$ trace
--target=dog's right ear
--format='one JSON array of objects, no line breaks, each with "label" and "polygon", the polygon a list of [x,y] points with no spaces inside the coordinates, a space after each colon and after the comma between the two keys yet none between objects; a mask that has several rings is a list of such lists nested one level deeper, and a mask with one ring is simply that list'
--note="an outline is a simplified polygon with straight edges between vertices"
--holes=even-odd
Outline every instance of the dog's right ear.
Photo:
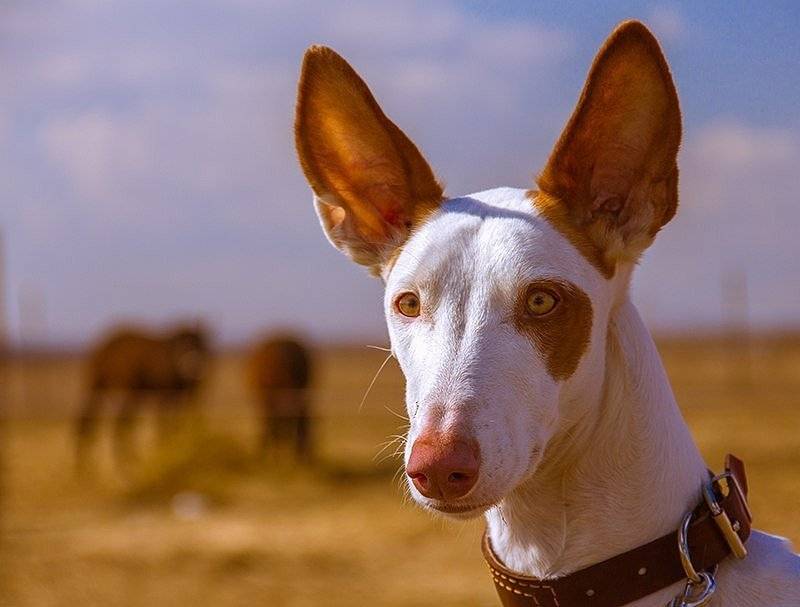
[{"label": "dog's right ear", "polygon": [[324,230],[332,243],[359,264],[367,266],[373,274],[378,274],[408,237],[412,228],[422,217],[438,207],[443,197],[443,191],[429,166],[417,148],[398,127],[387,118],[364,82],[341,56],[325,46],[313,46],[305,53],[299,85],[295,121],[295,142],[301,165],[314,193],[318,213]]}]

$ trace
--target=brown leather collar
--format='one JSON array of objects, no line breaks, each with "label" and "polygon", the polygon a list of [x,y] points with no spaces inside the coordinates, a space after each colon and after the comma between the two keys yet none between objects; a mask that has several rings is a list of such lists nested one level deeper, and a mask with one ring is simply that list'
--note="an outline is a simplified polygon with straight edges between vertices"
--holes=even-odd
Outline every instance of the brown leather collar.
[{"label": "brown leather collar", "polygon": [[[492,574],[503,607],[620,607],[687,578],[680,559],[676,532],[672,532],[647,544],[560,578],[540,579],[515,573],[503,565],[494,553],[487,532],[483,540],[483,552]],[[746,501],[747,483],[743,463],[730,453],[726,458],[726,472],[713,479],[709,486],[709,499],[714,499],[722,511],[715,516],[706,498],[694,509],[688,532],[688,543],[692,563],[698,571],[711,570],[735,549],[740,552],[739,558],[744,557],[743,544],[749,536],[752,518]],[[726,540],[724,516],[730,521],[729,534],[738,536],[741,544],[733,537]]]}]

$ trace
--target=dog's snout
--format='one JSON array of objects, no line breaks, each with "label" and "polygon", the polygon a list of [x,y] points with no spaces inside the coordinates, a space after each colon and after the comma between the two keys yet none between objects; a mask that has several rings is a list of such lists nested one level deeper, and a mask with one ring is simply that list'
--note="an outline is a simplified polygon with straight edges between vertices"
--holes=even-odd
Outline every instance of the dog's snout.
[{"label": "dog's snout", "polygon": [[414,442],[406,468],[406,473],[420,493],[428,498],[446,501],[458,499],[467,495],[477,482],[479,471],[479,448],[476,442],[448,434],[423,434]]}]

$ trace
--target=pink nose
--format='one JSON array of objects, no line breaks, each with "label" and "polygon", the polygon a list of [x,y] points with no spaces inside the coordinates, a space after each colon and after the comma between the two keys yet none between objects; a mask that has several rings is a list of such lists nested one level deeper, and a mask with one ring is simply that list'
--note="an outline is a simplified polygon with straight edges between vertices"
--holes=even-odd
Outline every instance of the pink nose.
[{"label": "pink nose", "polygon": [[424,433],[414,443],[406,468],[406,473],[420,493],[426,497],[439,500],[453,500],[466,496],[477,481],[479,469],[479,446],[473,441],[468,441],[449,434],[430,434]]}]

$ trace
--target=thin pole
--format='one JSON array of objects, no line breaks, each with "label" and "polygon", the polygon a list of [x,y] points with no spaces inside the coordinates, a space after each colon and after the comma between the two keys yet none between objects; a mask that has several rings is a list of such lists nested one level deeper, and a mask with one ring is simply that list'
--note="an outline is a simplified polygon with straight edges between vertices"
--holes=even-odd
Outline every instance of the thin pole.
[{"label": "thin pole", "polygon": [[[8,388],[8,357],[9,353],[6,296],[6,288],[5,243],[0,232],[0,555],[4,551],[5,541],[5,510],[7,499],[7,456],[6,452],[7,446],[7,418],[9,407],[8,401],[10,394]],[[0,584],[5,585],[4,580],[0,579]]]}]

